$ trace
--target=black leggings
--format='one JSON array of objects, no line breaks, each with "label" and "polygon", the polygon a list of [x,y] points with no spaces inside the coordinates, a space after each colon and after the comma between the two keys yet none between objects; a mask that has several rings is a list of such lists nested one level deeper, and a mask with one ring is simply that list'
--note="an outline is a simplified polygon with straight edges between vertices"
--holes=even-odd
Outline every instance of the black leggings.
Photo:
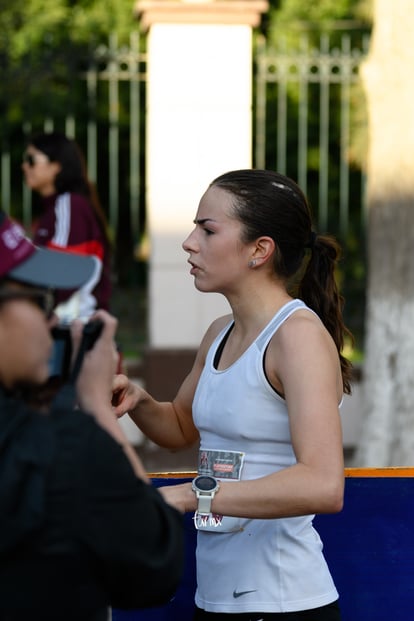
[{"label": "black leggings", "polygon": [[229,621],[340,621],[341,617],[338,602],[333,603],[317,608],[303,611],[280,613],[238,613],[234,614],[220,613],[212,613],[196,608],[193,620],[198,621],[219,620],[225,617]]}]

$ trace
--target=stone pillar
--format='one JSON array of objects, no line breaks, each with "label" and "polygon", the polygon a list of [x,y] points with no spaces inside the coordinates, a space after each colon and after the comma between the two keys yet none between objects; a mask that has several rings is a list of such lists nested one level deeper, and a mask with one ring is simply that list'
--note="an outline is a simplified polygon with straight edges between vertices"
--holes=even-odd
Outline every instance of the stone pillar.
[{"label": "stone pillar", "polygon": [[[252,139],[252,29],[259,24],[261,14],[269,8],[266,0],[138,0],[135,8],[137,16],[148,33],[146,134],[146,182],[148,229],[150,244],[148,324],[149,334],[145,379],[148,390],[159,398],[171,398],[176,387],[190,368],[194,353],[207,327],[214,318],[229,311],[226,300],[217,294],[201,294],[195,289],[182,243],[192,228],[199,201],[210,182],[218,175],[232,169],[251,167]],[[162,392],[167,378],[171,388]]]}]

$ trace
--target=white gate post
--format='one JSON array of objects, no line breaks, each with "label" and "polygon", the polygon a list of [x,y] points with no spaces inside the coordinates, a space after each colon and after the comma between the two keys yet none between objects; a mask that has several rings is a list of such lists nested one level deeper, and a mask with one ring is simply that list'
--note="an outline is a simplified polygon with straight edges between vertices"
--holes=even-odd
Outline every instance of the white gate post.
[{"label": "white gate post", "polygon": [[225,299],[216,294],[202,294],[196,291],[181,243],[192,229],[199,199],[214,177],[229,170],[251,167],[252,137],[252,29],[259,24],[261,15],[268,9],[268,0],[138,0],[135,10],[144,28],[148,30],[147,61],[146,162],[146,184],[148,231],[150,241],[148,322],[149,347],[144,366],[147,386],[154,394],[167,393],[169,377],[172,392],[185,373],[202,336],[212,319],[229,311]]}]

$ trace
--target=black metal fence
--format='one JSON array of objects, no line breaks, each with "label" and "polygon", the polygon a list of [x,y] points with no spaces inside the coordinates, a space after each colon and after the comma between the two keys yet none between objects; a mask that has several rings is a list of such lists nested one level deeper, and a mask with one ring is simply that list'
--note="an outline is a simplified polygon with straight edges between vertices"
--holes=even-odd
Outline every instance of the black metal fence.
[{"label": "black metal fence", "polygon": [[277,46],[268,47],[264,38],[259,38],[255,58],[254,147],[253,159],[255,167],[275,169],[295,179],[310,199],[316,225],[320,231],[329,232],[338,237],[344,248],[344,258],[338,275],[346,299],[345,314],[346,320],[361,345],[363,337],[365,305],[365,226],[366,222],[365,173],[366,119],[364,97],[359,75],[359,68],[368,50],[369,36],[359,30],[321,35],[317,40],[308,33],[280,37]]}]

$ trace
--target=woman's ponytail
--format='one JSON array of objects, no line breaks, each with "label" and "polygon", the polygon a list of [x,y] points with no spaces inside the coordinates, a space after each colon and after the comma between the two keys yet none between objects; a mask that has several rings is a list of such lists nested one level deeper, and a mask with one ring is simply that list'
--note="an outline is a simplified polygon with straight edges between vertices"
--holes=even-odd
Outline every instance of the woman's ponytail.
[{"label": "woman's ponytail", "polygon": [[344,393],[351,394],[352,365],[342,354],[346,334],[353,340],[352,335],[345,325],[343,320],[342,313],[344,301],[339,291],[336,280],[335,271],[340,255],[340,248],[334,237],[312,233],[308,246],[311,251],[303,277],[299,285],[298,296],[313,310],[317,313],[335,342],[339,354],[342,372]]}]

